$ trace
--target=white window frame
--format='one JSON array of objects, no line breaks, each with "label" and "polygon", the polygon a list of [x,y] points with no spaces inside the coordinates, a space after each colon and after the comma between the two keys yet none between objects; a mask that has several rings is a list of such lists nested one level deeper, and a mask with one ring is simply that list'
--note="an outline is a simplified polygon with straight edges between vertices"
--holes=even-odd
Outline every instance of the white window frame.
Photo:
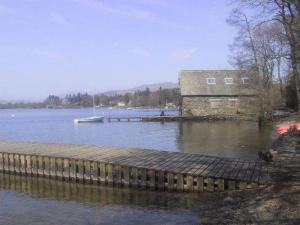
[{"label": "white window frame", "polygon": [[250,81],[249,77],[243,77],[242,79],[242,83],[246,85],[251,83],[250,82]]},{"label": "white window frame", "polygon": [[227,77],[223,79],[225,80],[224,81],[226,85],[230,85],[233,84],[233,78]]},{"label": "white window frame", "polygon": [[[207,84],[211,85],[212,84],[216,84],[216,78],[206,78],[207,80]],[[211,81],[212,81],[212,82],[211,83]]]}]

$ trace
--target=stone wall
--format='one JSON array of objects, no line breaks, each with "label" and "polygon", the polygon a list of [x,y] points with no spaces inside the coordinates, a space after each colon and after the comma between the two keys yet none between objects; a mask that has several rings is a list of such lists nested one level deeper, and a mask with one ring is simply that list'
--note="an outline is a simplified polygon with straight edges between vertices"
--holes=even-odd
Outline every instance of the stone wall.
[{"label": "stone wall", "polygon": [[[186,96],[216,96],[214,95],[223,96],[256,95],[256,91],[253,87],[253,85],[243,83],[243,78],[250,78],[244,71],[234,70],[182,70],[180,73],[180,91],[181,95]],[[207,78],[214,78],[216,83],[212,84],[208,84]],[[228,84],[224,82],[226,78],[232,78],[232,83]]]},{"label": "stone wall", "polygon": [[227,116],[242,115],[251,116],[255,117],[258,113],[258,103],[256,97],[249,97],[245,96],[237,97],[206,97],[197,96],[193,97],[183,97],[182,102],[182,116],[224,116],[229,115]]}]

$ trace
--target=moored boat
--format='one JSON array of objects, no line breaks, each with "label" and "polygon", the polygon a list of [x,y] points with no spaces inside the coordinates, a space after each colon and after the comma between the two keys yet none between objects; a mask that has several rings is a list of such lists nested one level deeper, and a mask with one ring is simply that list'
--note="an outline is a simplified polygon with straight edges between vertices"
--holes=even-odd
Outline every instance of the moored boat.
[{"label": "moored boat", "polygon": [[81,123],[96,122],[102,122],[104,121],[104,117],[102,116],[91,116],[93,117],[79,118],[74,120],[75,123]]}]

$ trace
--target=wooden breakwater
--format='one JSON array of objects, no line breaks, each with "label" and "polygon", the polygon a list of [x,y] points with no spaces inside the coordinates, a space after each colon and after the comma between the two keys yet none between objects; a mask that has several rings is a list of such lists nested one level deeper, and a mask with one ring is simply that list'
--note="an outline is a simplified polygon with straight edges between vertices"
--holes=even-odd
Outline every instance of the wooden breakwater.
[{"label": "wooden breakwater", "polygon": [[128,148],[119,148],[81,145],[59,144],[24,143],[8,142],[0,141],[0,170],[6,173],[13,173],[34,176],[42,176],[66,180],[71,180],[82,182],[138,188],[163,191],[188,191],[193,192],[214,191],[218,191],[253,188],[266,183],[268,179],[268,168],[267,164],[261,161],[253,161],[218,157],[195,154]]}]

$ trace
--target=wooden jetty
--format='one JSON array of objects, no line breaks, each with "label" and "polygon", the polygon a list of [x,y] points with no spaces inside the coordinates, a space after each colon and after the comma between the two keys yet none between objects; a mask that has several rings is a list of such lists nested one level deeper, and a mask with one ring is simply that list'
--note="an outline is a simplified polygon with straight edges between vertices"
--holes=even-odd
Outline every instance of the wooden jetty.
[{"label": "wooden jetty", "polygon": [[152,116],[132,117],[106,117],[107,122],[163,122],[184,121],[200,121],[219,120],[238,120],[257,121],[257,119],[243,116],[237,116],[233,117],[227,116],[174,116],[171,115],[167,116]]},{"label": "wooden jetty", "polygon": [[180,116],[176,116],[171,115],[167,116],[150,116],[132,117],[108,117],[105,119],[109,122],[163,122],[182,121],[187,121],[206,120],[216,119],[218,118],[208,117],[196,117]]},{"label": "wooden jetty", "polygon": [[163,191],[175,191],[179,192],[186,191],[193,192],[218,191],[253,188],[266,184],[268,180],[268,165],[262,161],[253,161],[218,157],[196,154],[129,148],[106,147],[85,145],[31,143],[0,141],[0,170],[6,173],[13,173],[34,176],[42,176],[70,181],[71,180],[82,182],[129,187]]},{"label": "wooden jetty", "polygon": [[188,118],[189,117],[175,116],[145,116],[141,117],[108,117],[106,118],[108,122],[161,122],[178,121],[187,120]]},{"label": "wooden jetty", "polygon": [[143,119],[143,117],[108,117],[105,119],[109,122],[141,122]]}]

